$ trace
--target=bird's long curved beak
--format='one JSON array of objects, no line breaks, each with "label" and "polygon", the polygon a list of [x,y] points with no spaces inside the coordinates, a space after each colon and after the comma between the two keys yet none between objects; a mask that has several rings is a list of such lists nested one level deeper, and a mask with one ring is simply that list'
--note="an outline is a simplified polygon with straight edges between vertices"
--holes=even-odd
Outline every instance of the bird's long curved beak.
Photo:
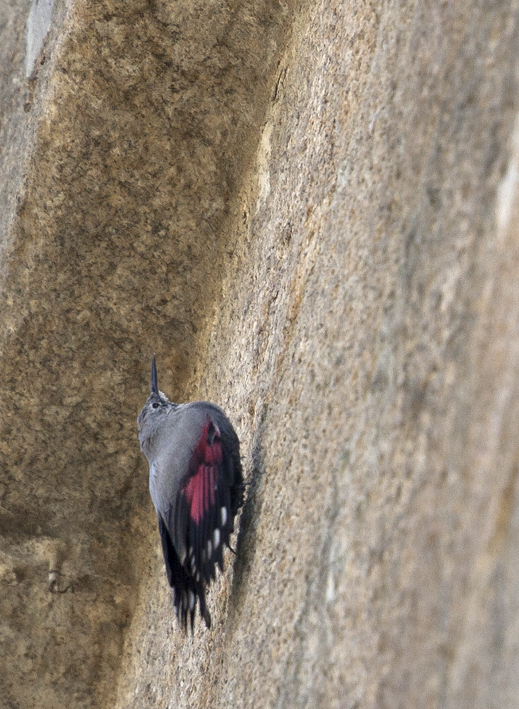
[{"label": "bird's long curved beak", "polygon": [[158,394],[159,393],[157,380],[157,375],[155,355],[154,354],[152,358],[151,379],[151,393],[154,394]]}]

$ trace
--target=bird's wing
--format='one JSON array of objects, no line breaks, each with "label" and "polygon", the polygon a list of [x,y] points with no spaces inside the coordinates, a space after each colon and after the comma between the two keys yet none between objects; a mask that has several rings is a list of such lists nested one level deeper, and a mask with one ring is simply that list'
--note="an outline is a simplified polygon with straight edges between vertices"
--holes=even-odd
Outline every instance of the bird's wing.
[{"label": "bird's wing", "polygon": [[182,565],[171,539],[168,529],[160,514],[158,514],[158,524],[168,581],[174,592],[174,605],[177,616],[182,626],[186,629],[189,615],[191,627],[193,629],[197,598],[199,599],[200,607],[200,612],[205,621],[208,628],[211,624],[211,618],[206,605],[203,585],[196,582],[186,571]]},{"label": "bird's wing", "polygon": [[206,583],[215,578],[215,567],[217,563],[223,569],[223,559],[222,546],[229,543],[229,537],[233,529],[233,516],[231,510],[230,480],[233,480],[232,461],[226,447],[223,443],[218,425],[208,415],[190,459],[188,473],[181,483],[171,521],[174,528],[173,539],[177,549],[186,549],[182,562],[196,580]]}]

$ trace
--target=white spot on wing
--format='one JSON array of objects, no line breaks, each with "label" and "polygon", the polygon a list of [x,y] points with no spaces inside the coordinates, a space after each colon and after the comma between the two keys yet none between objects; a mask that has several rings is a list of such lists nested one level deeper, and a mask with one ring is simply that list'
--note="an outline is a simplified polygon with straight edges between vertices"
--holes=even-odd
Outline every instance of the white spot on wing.
[{"label": "white spot on wing", "polygon": [[195,600],[195,596],[193,592],[194,591],[190,591],[189,600],[189,607],[191,611],[194,609]]},{"label": "white spot on wing", "polygon": [[225,506],[221,507],[221,525],[224,526],[226,525],[227,519],[227,510]]},{"label": "white spot on wing", "polygon": [[211,540],[208,540],[207,545],[207,551],[208,559],[212,558],[211,557],[212,551],[212,545]]},{"label": "white spot on wing", "polygon": [[213,541],[215,551],[219,546],[220,542],[220,531],[217,527],[214,531],[213,536]]}]

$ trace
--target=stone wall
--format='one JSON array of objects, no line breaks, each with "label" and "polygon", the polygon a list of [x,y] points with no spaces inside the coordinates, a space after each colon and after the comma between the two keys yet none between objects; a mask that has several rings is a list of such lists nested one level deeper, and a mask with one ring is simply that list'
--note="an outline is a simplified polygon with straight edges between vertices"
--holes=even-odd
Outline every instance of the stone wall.
[{"label": "stone wall", "polygon": [[[25,28],[30,4],[6,3],[2,52],[12,58],[11,73],[0,71],[2,203],[0,485],[0,689],[7,707],[206,708],[230,707],[515,707],[519,686],[519,521],[517,492],[519,396],[519,244],[517,233],[519,168],[518,71],[519,7],[516,1],[404,2],[199,2],[163,0],[56,0],[35,68],[26,79]],[[147,484],[147,470],[136,439],[135,418],[147,395],[150,354],[156,351],[161,389],[177,400],[207,398],[222,405],[238,429],[249,487],[235,542],[237,550],[208,596],[214,625],[185,638],[175,624]]]}]

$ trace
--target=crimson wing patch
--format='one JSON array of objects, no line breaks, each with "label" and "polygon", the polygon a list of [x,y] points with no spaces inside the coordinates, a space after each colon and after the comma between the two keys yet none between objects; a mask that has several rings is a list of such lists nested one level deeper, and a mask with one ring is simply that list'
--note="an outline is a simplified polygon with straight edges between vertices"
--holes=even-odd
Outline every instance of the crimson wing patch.
[{"label": "crimson wing patch", "polygon": [[227,459],[218,426],[209,417],[197,446],[192,455],[186,480],[180,491],[183,501],[182,506],[187,513],[187,538],[186,543],[187,554],[184,564],[197,582],[207,583],[214,578],[216,563],[223,571],[223,544],[228,545],[230,535],[233,530],[233,516],[231,508],[230,479],[232,472],[232,462]]}]

